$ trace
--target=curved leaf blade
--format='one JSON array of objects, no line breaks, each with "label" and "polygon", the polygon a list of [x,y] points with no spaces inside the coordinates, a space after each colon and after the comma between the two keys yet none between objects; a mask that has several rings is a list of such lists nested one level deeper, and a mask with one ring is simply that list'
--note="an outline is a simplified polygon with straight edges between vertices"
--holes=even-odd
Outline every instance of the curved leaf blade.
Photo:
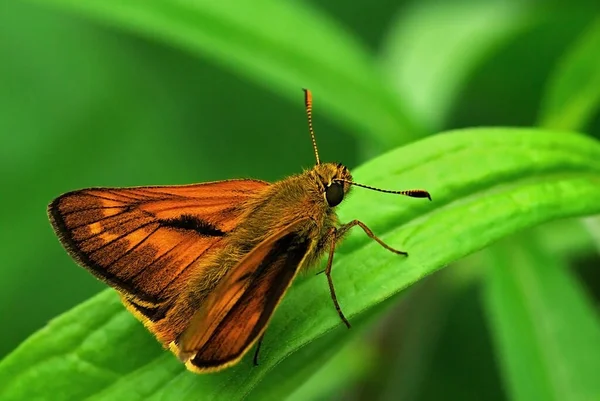
[{"label": "curved leaf blade", "polygon": [[387,36],[381,58],[384,68],[392,85],[401,98],[406,99],[406,103],[418,120],[432,130],[440,129],[446,119],[453,101],[473,70],[504,44],[540,21],[541,13],[533,13],[530,7],[516,2],[479,2],[475,1],[442,3],[441,2],[413,2],[410,7],[399,15]]},{"label": "curved leaf blade", "polygon": [[95,0],[83,2],[68,0],[34,0],[39,3],[52,5],[185,49],[195,54],[215,60],[238,74],[270,88],[286,98],[297,101],[301,87],[310,88],[318,97],[318,102],[330,110],[333,117],[357,133],[375,138],[382,144],[388,146],[396,145],[415,135],[421,130],[409,117],[398,100],[388,89],[374,63],[373,58],[352,35],[316,9],[303,2],[283,2],[268,0],[217,1],[161,0],[152,2],[136,0]]},{"label": "curved leaf blade", "polygon": [[[434,201],[402,198],[357,189],[339,212],[343,221],[359,217],[388,243],[410,252],[408,259],[390,254],[358,232],[353,233],[337,252],[334,264],[334,279],[342,308],[351,321],[359,323],[371,315],[402,289],[451,262],[482,248],[504,236],[549,220],[600,212],[600,143],[582,135],[528,129],[490,128],[465,130],[437,135],[378,157],[355,171],[357,181],[385,188],[424,187],[432,193]],[[327,357],[326,351],[339,349],[348,335],[331,305],[327,285],[322,276],[311,276],[299,281],[284,299],[269,328],[258,368],[252,368],[251,358],[244,359],[239,365],[218,374],[199,376],[185,371],[173,356],[160,350],[143,328],[119,308],[117,298],[112,292],[103,293],[60,317],[49,326],[32,337],[0,363],[0,382],[8,384],[0,392],[0,398],[9,400],[31,398],[48,393],[48,385],[58,400],[110,395],[117,399],[158,399],[169,396],[184,400],[195,399],[200,393],[207,399],[241,398],[256,389],[265,394],[280,384],[269,373],[277,366],[277,375],[286,374],[292,381],[300,368]],[[95,369],[82,369],[70,356],[77,355]],[[93,316],[103,316],[104,325],[95,321]],[[300,383],[306,376],[304,371],[297,379]],[[44,381],[34,381],[43,373]]]},{"label": "curved leaf blade", "polygon": [[544,100],[540,117],[540,125],[552,129],[564,129],[575,130],[582,129],[593,116],[600,106],[600,17],[594,21],[564,58],[550,81]]}]

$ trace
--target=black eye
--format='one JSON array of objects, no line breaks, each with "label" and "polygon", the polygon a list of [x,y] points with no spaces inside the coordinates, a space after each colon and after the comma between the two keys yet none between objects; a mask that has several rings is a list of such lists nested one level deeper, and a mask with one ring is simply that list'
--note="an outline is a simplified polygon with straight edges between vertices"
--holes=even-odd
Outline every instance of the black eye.
[{"label": "black eye", "polygon": [[328,187],[326,188],[325,193],[326,199],[330,207],[334,207],[342,202],[344,195],[343,185],[339,183],[333,183]]}]

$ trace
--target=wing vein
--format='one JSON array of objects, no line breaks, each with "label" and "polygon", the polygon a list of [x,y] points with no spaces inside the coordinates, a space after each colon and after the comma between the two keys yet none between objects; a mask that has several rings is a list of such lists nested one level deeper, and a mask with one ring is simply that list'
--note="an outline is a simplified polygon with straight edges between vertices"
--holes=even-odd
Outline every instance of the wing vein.
[{"label": "wing vein", "polygon": [[[94,220],[70,227],[71,230],[74,230],[83,227],[98,223],[105,220],[115,217],[120,216],[128,211],[124,210],[120,212],[113,215],[105,216],[97,220]],[[86,239],[90,239],[98,235],[100,233],[98,233]],[[124,221],[121,223],[125,223],[132,220],[133,219],[129,219]]]},{"label": "wing vein", "polygon": [[145,196],[158,195],[162,195],[166,198],[161,198],[161,200],[165,200],[174,198],[189,199],[187,198],[193,199],[193,198],[177,194],[172,193],[168,193],[160,191],[156,191],[151,189],[145,188],[136,188],[131,190],[140,193],[145,194]]},{"label": "wing vein", "polygon": [[153,230],[134,246],[129,249],[121,255],[115,260],[107,266],[112,266],[124,257],[125,257],[136,249],[143,243],[159,229],[162,227],[159,225]]},{"label": "wing vein", "polygon": [[181,242],[179,242],[152,261],[153,262],[149,264],[143,269],[142,269],[129,278],[131,279],[129,280],[134,280],[141,274],[146,270],[164,258],[172,251],[180,245],[181,245]]},{"label": "wing vein", "polygon": [[[129,194],[122,193],[126,191],[121,191],[117,192],[112,190],[108,190],[108,189],[104,191],[119,197],[122,197],[130,199],[137,202],[142,202],[145,200],[142,198],[136,197]],[[132,192],[129,190],[127,190],[127,192]]]},{"label": "wing vein", "polygon": [[[127,212],[123,211],[125,212],[118,213],[114,215],[104,217],[100,219],[95,221],[89,222],[76,226],[74,226],[71,230],[94,224],[109,218],[118,216]],[[115,222],[116,225],[122,225],[134,220],[141,218],[133,213],[132,215],[128,217],[121,221]],[[104,230],[82,240],[75,240],[79,243],[93,239],[104,234]]]},{"label": "wing vein", "polygon": [[206,250],[198,255],[189,263],[176,275],[170,280],[158,291],[157,296],[163,295],[162,294],[164,290],[165,290],[182,274],[201,257],[205,254]]},{"label": "wing vein", "polygon": [[63,216],[67,216],[72,214],[75,213],[88,211],[102,209],[127,208],[124,205],[122,206],[98,206],[86,208],[83,208],[62,213]]},{"label": "wing vein", "polygon": [[[186,204],[182,204],[182,205],[173,206],[162,208],[157,208],[153,210],[157,213],[171,211],[181,209],[186,209],[190,207],[190,206]],[[202,204],[203,209],[204,208],[213,207],[217,207],[221,206],[220,203],[216,202],[213,204]],[[219,201],[223,201],[226,199],[228,203],[233,203],[235,202],[235,198],[230,199],[224,198],[222,199],[217,200]]]},{"label": "wing vein", "polygon": [[134,229],[116,237],[105,243],[101,246],[89,254],[93,255],[94,254],[117,241],[118,241],[130,235],[135,232],[148,226],[152,224],[160,224],[155,221],[150,221],[134,228]]}]

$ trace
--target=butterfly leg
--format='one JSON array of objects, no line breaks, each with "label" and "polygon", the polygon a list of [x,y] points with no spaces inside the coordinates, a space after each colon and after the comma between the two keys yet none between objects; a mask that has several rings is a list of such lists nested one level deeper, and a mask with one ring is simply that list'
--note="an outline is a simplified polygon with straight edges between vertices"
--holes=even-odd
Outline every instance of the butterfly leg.
[{"label": "butterfly leg", "polygon": [[331,297],[334,304],[336,310],[339,316],[346,326],[349,328],[351,327],[350,323],[344,315],[338,302],[331,274],[333,260],[335,249],[336,244],[339,237],[337,233],[339,230],[334,227],[329,231],[328,236],[331,242],[329,250],[329,254],[327,263],[326,267],[324,271],[327,278]]},{"label": "butterfly leg", "polygon": [[258,366],[258,360],[259,352],[265,335],[264,331],[263,333],[258,340],[257,343],[254,356],[253,359],[253,364],[254,366]]},{"label": "butterfly leg", "polygon": [[389,246],[374,234],[365,224],[358,220],[355,220],[343,225],[339,228],[333,228],[329,231],[328,236],[331,241],[329,251],[329,255],[326,267],[324,271],[327,277],[331,297],[337,312],[341,319],[348,328],[352,327],[344,315],[338,302],[331,274],[334,253],[337,242],[354,226],[359,226],[370,238],[374,240],[386,249],[394,253],[406,256],[408,256],[407,252],[397,250]]},{"label": "butterfly leg", "polygon": [[385,243],[379,238],[362,222],[358,220],[353,220],[348,223],[341,226],[337,231],[336,238],[342,238],[353,226],[358,226],[363,229],[363,230],[370,238],[374,240],[386,249],[394,253],[406,256],[408,256],[408,253],[403,251],[397,250],[391,247]]}]

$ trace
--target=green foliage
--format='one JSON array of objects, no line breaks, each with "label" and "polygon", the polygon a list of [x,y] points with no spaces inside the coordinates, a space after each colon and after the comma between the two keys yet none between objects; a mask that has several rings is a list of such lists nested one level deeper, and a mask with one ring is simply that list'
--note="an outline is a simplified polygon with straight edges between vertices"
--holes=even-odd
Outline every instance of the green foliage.
[{"label": "green foliage", "polygon": [[386,38],[382,58],[385,69],[391,83],[408,103],[420,120],[429,123],[430,129],[435,130],[442,126],[459,92],[472,71],[496,49],[547,18],[544,14],[536,13],[534,9],[519,3],[489,1],[491,2],[414,2],[398,16]]},{"label": "green foliage", "polygon": [[[418,179],[432,192],[436,203],[404,199],[384,203],[380,198],[385,195],[358,191],[343,209],[342,218],[360,215],[390,244],[402,244],[412,255],[405,259],[384,251],[375,243],[356,233],[341,247],[334,264],[337,291],[343,295],[342,304],[350,319],[366,313],[404,288],[449,263],[473,252],[510,233],[556,218],[600,213],[600,143],[575,134],[527,130],[493,128],[468,130],[437,135],[378,157],[356,170],[355,179],[387,188],[393,182],[412,183]],[[155,344],[139,345],[144,329],[118,305],[118,298],[110,292],[102,294],[58,319],[24,344],[0,365],[0,381],[11,383],[2,395],[3,399],[37,398],[49,390],[65,399],[92,397],[112,399],[127,395],[127,399],[170,396],[179,399],[194,399],[196,394],[203,394],[208,398],[240,398],[259,386],[268,387],[271,394],[283,385],[280,380],[266,380],[269,371],[277,366],[276,375],[287,378],[304,377],[302,370],[327,354],[322,351],[342,342],[346,336],[331,305],[323,276],[313,276],[303,281],[287,296],[270,327],[261,367],[252,370],[249,357],[239,365],[222,373],[198,378]],[[451,179],[437,180],[438,173],[455,168]],[[319,351],[295,353],[303,347],[315,348]],[[43,375],[45,379],[41,384],[34,379]],[[369,203],[386,206],[365,208]]]},{"label": "green foliage", "polygon": [[[358,2],[194,1],[39,0],[0,3],[0,73],[4,90],[0,92],[0,164],[3,188],[0,237],[4,256],[0,296],[3,335],[0,347],[0,400],[163,399],[328,399],[349,392],[360,399],[563,400],[600,400],[596,374],[600,367],[600,325],[597,304],[600,279],[596,217],[583,226],[577,218],[600,213],[600,102],[599,18],[583,1],[543,8],[519,1],[389,2],[362,8]],[[278,179],[313,162],[302,107],[302,86],[313,90],[315,126],[322,159],[346,162],[358,182],[390,189],[427,188],[434,202],[392,196],[356,188],[339,210],[341,220],[361,219],[389,244],[410,252],[408,259],[388,253],[357,230],[340,246],[334,261],[334,279],[342,308],[353,324],[350,332],[339,323],[323,276],[302,276],[284,299],[267,332],[258,369],[248,359],[221,373],[200,376],[187,372],[121,305],[111,289],[83,301],[104,287],[72,262],[54,239],[45,215],[45,204],[62,192],[80,187],[186,183],[237,177]],[[503,128],[524,122],[533,128]]]},{"label": "green foliage", "polygon": [[334,22],[302,3],[283,3],[271,1],[239,0],[234,3],[205,0],[193,2],[162,0],[141,5],[137,0],[121,0],[78,2],[66,0],[42,0],[41,3],[56,3],[129,30],[143,33],[195,53],[210,56],[234,69],[241,74],[274,88],[288,98],[296,99],[299,81],[317,93],[328,93],[319,100],[345,123],[367,129],[372,136],[389,144],[398,143],[397,135],[414,135],[414,129],[399,106],[400,100],[392,96],[376,73],[375,63],[351,34],[336,26]]},{"label": "green foliage", "polygon": [[543,399],[548,400],[593,400],[600,394],[600,383],[597,379],[597,373],[600,368],[600,360],[592,355],[600,355],[600,326],[595,318],[593,305],[583,292],[580,285],[560,260],[551,257],[535,239],[520,237],[521,241],[493,248],[489,285],[485,292],[495,329],[494,334],[500,354],[504,359],[506,380],[515,400]]},{"label": "green foliage", "polygon": [[554,128],[565,129],[579,129],[585,127],[595,114],[600,100],[600,51],[600,19],[596,19],[564,58],[557,70],[553,79],[550,83],[546,97],[541,118],[541,125]]}]

